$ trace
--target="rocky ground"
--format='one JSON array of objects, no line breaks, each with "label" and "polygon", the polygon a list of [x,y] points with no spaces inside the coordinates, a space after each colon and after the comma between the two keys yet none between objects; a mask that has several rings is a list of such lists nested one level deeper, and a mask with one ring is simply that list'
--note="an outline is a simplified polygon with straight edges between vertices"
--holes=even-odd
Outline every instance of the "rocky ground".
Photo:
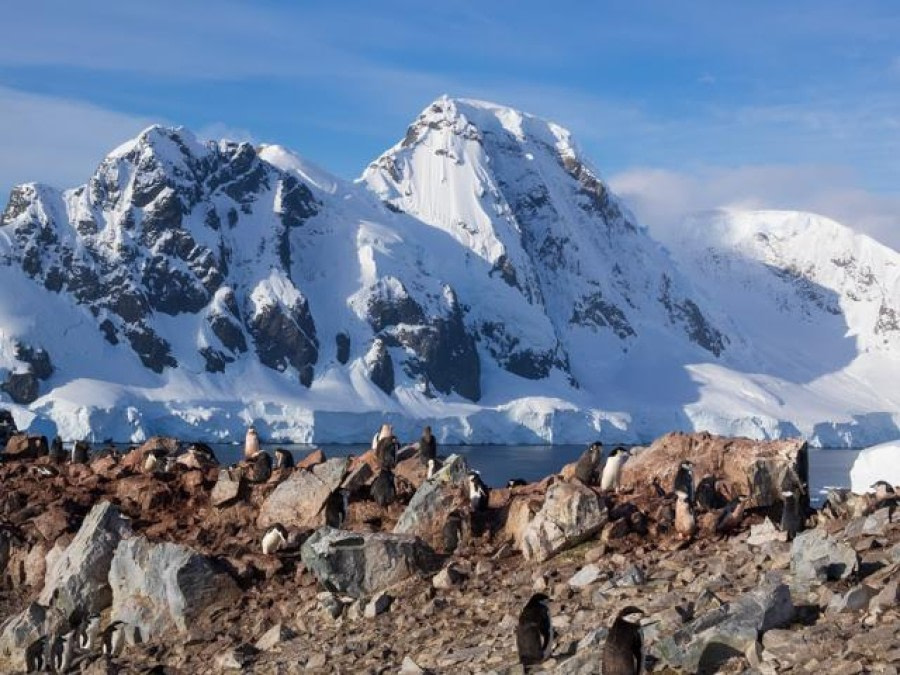
[{"label": "rocky ground", "polygon": [[[900,665],[900,518],[890,501],[833,494],[826,513],[810,514],[807,529],[791,541],[766,522],[771,494],[791,475],[804,476],[802,445],[762,444],[698,435],[665,437],[635,457],[618,493],[603,493],[594,484],[600,466],[571,466],[537,484],[492,491],[488,513],[473,516],[468,512],[464,461],[452,460],[430,481],[418,456],[401,456],[395,471],[400,501],[382,509],[368,497],[368,487],[379,468],[370,452],[351,460],[313,456],[296,469],[277,471],[259,484],[250,465],[225,471],[171,439],[155,439],[123,456],[102,453],[84,464],[52,462],[39,440],[13,436],[0,467],[0,617],[0,672],[22,672],[25,648],[40,636],[67,632],[92,611],[100,612],[102,625],[123,620],[129,643],[118,657],[101,656],[97,648],[76,655],[73,672],[260,673],[518,673],[515,631],[518,614],[533,592],[550,596],[556,639],[551,657],[532,672],[597,674],[606,629],[621,606],[636,605],[647,613],[643,635],[653,672],[763,672],[896,673]],[[673,455],[693,455],[699,479],[708,466],[722,465],[729,452],[739,452],[754,478],[743,483],[729,462],[731,485],[719,483],[723,491],[749,489],[753,510],[736,530],[723,537],[715,533],[716,509],[699,513],[700,532],[691,540],[681,540],[671,527],[671,497],[655,495],[649,471],[669,490]],[[339,531],[323,526],[325,501],[340,486],[351,494],[348,519]],[[267,527],[278,521],[288,529],[288,545],[275,555],[262,555],[259,542]],[[448,552],[444,535],[454,512],[462,517],[460,546]],[[146,456],[153,453],[180,457],[168,470],[145,471]],[[654,452],[666,462],[655,471],[650,468]]]}]

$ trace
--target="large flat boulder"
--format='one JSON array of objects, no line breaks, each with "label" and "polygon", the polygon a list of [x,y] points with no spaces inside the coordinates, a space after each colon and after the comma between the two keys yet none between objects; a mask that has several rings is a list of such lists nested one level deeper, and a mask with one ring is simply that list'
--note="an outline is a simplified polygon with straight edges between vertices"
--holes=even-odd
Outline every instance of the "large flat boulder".
[{"label": "large flat boulder", "polygon": [[845,579],[858,570],[859,564],[859,556],[852,546],[836,539],[819,528],[802,532],[793,540],[791,548],[791,570],[799,581],[820,581]]},{"label": "large flat boulder", "polygon": [[279,523],[286,527],[297,527],[302,528],[315,527],[324,523],[323,507],[330,494],[340,487],[346,473],[348,464],[347,458],[340,457],[331,459],[316,465],[310,470],[296,470],[272,492],[262,505],[256,524],[262,529]]},{"label": "large flat boulder", "polygon": [[703,614],[678,630],[673,635],[661,637],[651,649],[664,663],[687,672],[718,672],[718,666],[733,656],[743,655],[757,643],[761,634],[770,629],[784,626],[790,623],[794,616],[794,608],[788,586],[778,581],[767,580],[757,588],[724,605]]},{"label": "large flat boulder", "polygon": [[662,436],[651,445],[630,457],[623,466],[620,480],[622,487],[646,490],[657,477],[665,489],[671,489],[680,464],[684,459],[693,462],[695,482],[707,475],[712,475],[729,486],[734,495],[747,494],[752,507],[770,506],[782,499],[781,492],[786,489],[796,489],[798,485],[808,485],[808,460],[806,443],[798,439],[759,441],[741,438],[715,436],[705,432],[697,433],[674,432]]},{"label": "large flat boulder", "polygon": [[441,547],[443,539],[443,528],[449,514],[455,509],[467,504],[467,477],[469,469],[465,459],[458,455],[453,455],[446,460],[443,466],[430,480],[426,480],[416,491],[394,528],[394,533],[419,536],[432,546]]},{"label": "large flat boulder", "polygon": [[84,615],[94,612],[100,612],[112,603],[112,593],[108,579],[110,565],[117,547],[122,539],[132,534],[132,529],[128,519],[120,514],[119,510],[109,502],[100,502],[91,509],[74,538],[63,554],[56,558],[46,572],[44,587],[38,601],[45,606],[52,606],[62,611],[65,616],[78,612]]},{"label": "large flat boulder", "polygon": [[579,544],[599,532],[608,520],[608,513],[605,505],[591,489],[577,482],[560,482],[549,487],[543,505],[540,510],[528,524],[521,538],[522,553],[527,560],[544,561],[563,550]]},{"label": "large flat boulder", "polygon": [[233,602],[241,592],[229,575],[216,569],[206,557],[187,547],[170,543],[155,544],[140,536],[120,541],[111,563],[108,579],[112,590],[112,620],[119,620],[138,629],[142,640],[155,638],[174,631],[185,632],[193,622],[211,608]]},{"label": "large flat boulder", "polygon": [[303,563],[329,591],[357,597],[370,596],[412,576],[437,570],[439,563],[435,552],[419,538],[414,536],[383,533],[358,533],[324,527],[316,531],[303,545],[301,552]]}]

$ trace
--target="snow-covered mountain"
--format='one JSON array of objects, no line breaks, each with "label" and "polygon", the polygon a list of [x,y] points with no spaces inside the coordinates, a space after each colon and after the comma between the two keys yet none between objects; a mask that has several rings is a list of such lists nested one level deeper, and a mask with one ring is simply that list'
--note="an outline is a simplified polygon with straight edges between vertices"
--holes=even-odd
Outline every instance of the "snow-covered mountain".
[{"label": "snow-covered mountain", "polygon": [[898,254],[829,221],[799,214],[721,214],[688,223],[673,257],[641,227],[598,177],[564,128],[494,104],[443,98],[432,103],[411,125],[404,140],[372,163],[357,183],[342,182],[282,147],[198,141],[187,130],[153,127],[109,154],[85,186],[62,192],[36,183],[16,187],[0,222],[0,383],[20,425],[66,437],[137,439],[155,433],[224,440],[240,438],[251,421],[270,439],[363,442],[386,416],[409,439],[427,422],[448,442],[579,442],[597,437],[636,442],[677,427],[766,435],[800,433],[825,443],[849,443],[896,434],[900,400],[878,384],[898,372]]}]

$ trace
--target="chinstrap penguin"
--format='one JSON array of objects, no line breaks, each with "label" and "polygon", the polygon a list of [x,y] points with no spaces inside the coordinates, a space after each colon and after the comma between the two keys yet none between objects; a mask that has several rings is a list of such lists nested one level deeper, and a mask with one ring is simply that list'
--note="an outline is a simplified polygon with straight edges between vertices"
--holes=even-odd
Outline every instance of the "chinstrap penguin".
[{"label": "chinstrap penguin", "polygon": [[78,646],[81,651],[89,652],[94,651],[97,646],[101,631],[101,627],[100,622],[101,618],[99,613],[92,613],[86,619],[78,635]]},{"label": "chinstrap penguin", "polygon": [[293,469],[295,465],[294,459],[292,454],[284,448],[279,447],[274,450],[275,458],[275,468],[280,470],[283,469]]},{"label": "chinstrap penguin", "polygon": [[332,492],[326,500],[324,508],[326,525],[337,529],[341,528],[347,517],[348,505],[348,492],[343,489],[339,489]]},{"label": "chinstrap penguin", "polygon": [[680,538],[687,539],[693,537],[697,530],[697,524],[692,504],[689,500],[686,492],[677,489],[676,494],[677,499],[675,506],[675,529]]},{"label": "chinstrap penguin", "polygon": [[122,653],[125,641],[125,624],[121,621],[112,621],[101,633],[101,650],[102,654],[113,657],[118,656]]},{"label": "chinstrap penguin", "polygon": [[693,462],[686,460],[681,462],[678,470],[675,476],[673,484],[673,492],[681,491],[686,494],[688,500],[693,506],[695,494],[693,468]]},{"label": "chinstrap penguin", "polygon": [[591,444],[587,450],[579,457],[574,468],[574,477],[586,485],[590,485],[596,482],[598,467],[602,466],[603,448],[603,444],[598,441]]},{"label": "chinstrap penguin", "polygon": [[605,675],[639,675],[642,671],[644,664],[643,646],[639,621],[643,611],[633,606],[628,606],[619,611],[610,628],[603,647],[601,672]]},{"label": "chinstrap penguin", "polygon": [[435,459],[437,456],[437,449],[436,440],[432,433],[431,426],[424,426],[423,434],[419,442],[419,452],[421,457],[426,460],[431,459]]},{"label": "chinstrap penguin", "polygon": [[371,486],[370,490],[373,500],[381,507],[386,507],[393,503],[396,497],[396,491],[394,475],[389,469],[382,468]]},{"label": "chinstrap penguin", "polygon": [[49,451],[49,456],[50,460],[56,463],[61,463],[65,461],[66,455],[62,438],[57,435],[52,441]]},{"label": "chinstrap penguin", "polygon": [[248,428],[245,436],[244,451],[244,459],[250,459],[260,452],[260,444],[257,432],[253,426]]},{"label": "chinstrap penguin", "polygon": [[789,541],[793,539],[799,531],[803,529],[803,520],[800,511],[800,503],[795,491],[782,491],[782,511],[780,525],[781,531],[785,532]]},{"label": "chinstrap penguin", "polygon": [[272,474],[272,459],[268,452],[264,451],[260,451],[255,456],[250,459],[249,473],[248,477],[251,483],[263,483],[269,480]]},{"label": "chinstrap penguin", "polygon": [[48,636],[41,636],[30,644],[26,649],[25,655],[26,669],[26,673],[36,673],[46,671],[48,666],[47,660]]},{"label": "chinstrap penguin", "polygon": [[70,459],[71,463],[79,463],[83,464],[88,462],[90,449],[90,446],[87,441],[76,441],[73,445]]},{"label": "chinstrap penguin", "polygon": [[540,592],[532,596],[521,611],[516,630],[516,636],[519,659],[522,664],[526,666],[536,664],[545,660],[551,654],[553,643],[553,630],[548,597]]},{"label": "chinstrap penguin", "polygon": [[50,656],[50,661],[53,671],[57,673],[65,673],[71,665],[75,646],[75,635],[74,630],[56,637],[51,647]]},{"label": "chinstrap penguin", "polygon": [[472,512],[477,513],[482,512],[487,510],[489,501],[489,489],[482,480],[479,474],[473,471],[468,474],[469,495],[470,505]]},{"label": "chinstrap penguin", "polygon": [[615,448],[607,459],[603,468],[600,485],[601,491],[614,491],[618,489],[621,469],[628,456],[627,450],[622,445]]}]

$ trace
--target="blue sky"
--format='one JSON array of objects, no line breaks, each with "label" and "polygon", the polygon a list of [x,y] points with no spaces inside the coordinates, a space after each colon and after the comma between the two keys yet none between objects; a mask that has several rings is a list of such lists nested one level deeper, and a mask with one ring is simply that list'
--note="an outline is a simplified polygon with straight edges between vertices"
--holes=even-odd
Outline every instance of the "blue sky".
[{"label": "blue sky", "polygon": [[348,179],[400,138],[417,113],[439,95],[485,98],[531,112],[569,127],[592,162],[649,225],[662,233],[686,211],[730,205],[807,209],[830,215],[900,249],[900,11],[896,2],[678,2],[344,2],[44,2],[36,1],[5,6],[0,54],[0,191],[19,181],[40,180],[65,187],[84,182],[103,154],[153,121],[184,125],[201,135],[280,143]]}]

